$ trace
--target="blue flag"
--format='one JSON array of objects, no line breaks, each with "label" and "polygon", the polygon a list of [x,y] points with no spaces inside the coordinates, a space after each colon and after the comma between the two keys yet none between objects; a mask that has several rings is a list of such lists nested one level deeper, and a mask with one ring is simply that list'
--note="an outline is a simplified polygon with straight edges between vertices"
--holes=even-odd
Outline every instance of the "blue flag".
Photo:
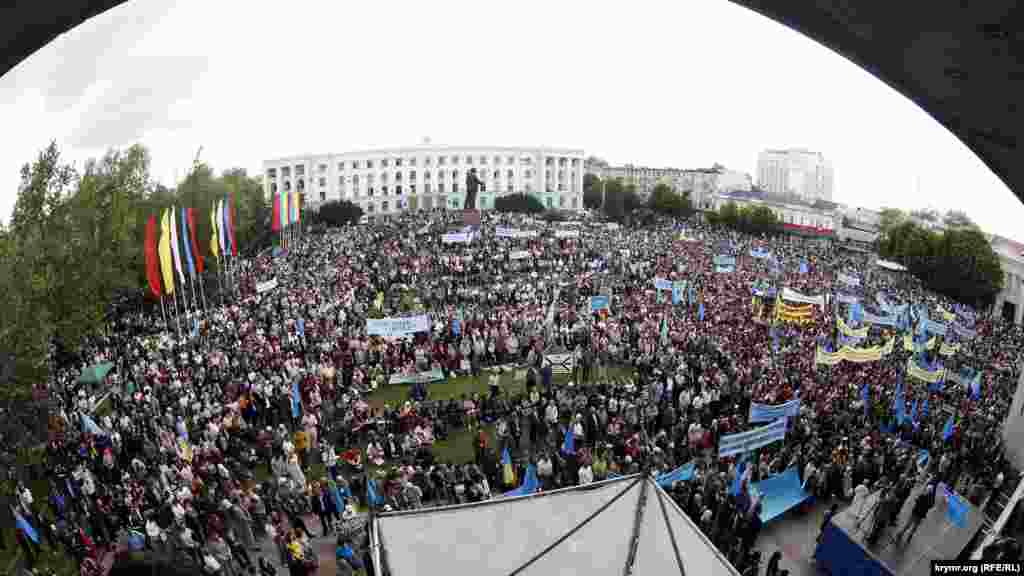
[{"label": "blue flag", "polygon": [[894,398],[894,408],[896,415],[896,421],[898,425],[902,425],[905,418],[905,401],[902,386],[903,386],[902,375],[899,375]]},{"label": "blue flag", "polygon": [[574,441],[574,437],[572,429],[572,424],[566,430],[566,431],[563,443],[561,450],[563,454],[570,455],[575,455],[576,453]]},{"label": "blue flag", "polygon": [[870,408],[870,396],[869,387],[867,382],[865,382],[862,387],[861,391],[861,395],[864,406],[864,410],[865,418],[867,418],[869,414]]},{"label": "blue flag", "polygon": [[733,496],[738,496],[741,492],[743,475],[744,477],[746,470],[746,460],[738,462],[736,470],[736,476],[730,491]]},{"label": "blue flag", "polygon": [[943,432],[943,441],[947,441],[953,436],[954,430],[954,418],[951,414],[945,425]]},{"label": "blue flag", "polygon": [[181,208],[181,239],[183,246],[183,252],[185,257],[187,269],[190,277],[194,278],[196,274],[196,271],[191,248],[189,229],[186,215],[188,211],[184,208]]},{"label": "blue flag", "polygon": [[300,394],[298,381],[294,381],[292,388],[292,414],[294,418],[299,418],[301,411],[300,398]]},{"label": "blue flag", "polygon": [[375,480],[370,478],[367,483],[367,495],[368,505],[373,506],[382,506],[385,501],[383,497],[378,492]]},{"label": "blue flag", "polygon": [[915,399],[912,404],[910,416],[910,421],[916,431],[918,426],[917,415],[917,400]]},{"label": "blue flag", "polygon": [[971,383],[971,396],[973,400],[979,400],[981,395],[981,373],[982,372],[978,371],[975,376]]},{"label": "blue flag", "polygon": [[805,261],[801,261],[799,271],[801,274],[805,274],[809,272],[809,267],[807,262]]},{"label": "blue flag", "polygon": [[928,417],[929,413],[929,398],[926,396],[923,403],[922,408],[922,416],[926,418]]},{"label": "blue flag", "polygon": [[[528,464],[522,484],[517,488],[504,494],[505,497],[529,495],[535,493],[540,485],[539,481],[536,474],[536,468],[534,464]],[[608,479],[612,479],[610,475]]]},{"label": "blue flag", "polygon": [[297,333],[300,337],[304,337],[304,319],[300,318],[296,320],[296,329]]},{"label": "blue flag", "polygon": [[968,509],[967,505],[962,498],[947,486],[944,486],[947,503],[947,515],[950,522],[960,528],[966,528],[966,518],[968,513]]},{"label": "blue flag", "polygon": [[705,310],[703,302],[701,302],[699,306],[698,316],[700,321],[704,321],[705,314]]},{"label": "blue flag", "polygon": [[96,436],[102,435],[103,431],[100,428],[90,416],[86,414],[82,414],[81,419],[82,427],[84,432]]},{"label": "blue flag", "polygon": [[30,538],[34,543],[39,544],[39,537],[37,532],[33,526],[29,522],[24,519],[20,513],[15,512],[16,528],[22,530],[28,538]]},{"label": "blue flag", "polygon": [[509,449],[505,447],[502,454],[501,464],[504,466],[512,464],[512,461]]}]

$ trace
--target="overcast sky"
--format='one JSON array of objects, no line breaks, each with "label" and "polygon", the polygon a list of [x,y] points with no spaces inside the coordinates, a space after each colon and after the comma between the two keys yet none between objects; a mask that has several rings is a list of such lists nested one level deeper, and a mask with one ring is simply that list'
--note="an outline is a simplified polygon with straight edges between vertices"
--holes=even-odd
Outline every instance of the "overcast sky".
[{"label": "overcast sky", "polygon": [[760,149],[801,146],[824,153],[834,163],[836,201],[866,207],[962,209],[988,230],[1024,240],[1024,207],[974,154],[914,104],[842,57],[775,22],[723,0],[629,2],[590,0],[475,2],[458,0],[345,2],[306,0],[279,2],[133,0],[78,27],[37,52],[0,79],[0,216],[8,219],[19,180],[18,170],[53,138],[77,165],[109,148],[141,142],[152,151],[154,175],[168,185],[184,175],[198,147],[217,171],[239,165],[257,174],[264,158],[417,144],[427,135],[440,144],[544,145],[581,148],[610,162],[686,168],[709,167],[714,163],[754,174]]}]

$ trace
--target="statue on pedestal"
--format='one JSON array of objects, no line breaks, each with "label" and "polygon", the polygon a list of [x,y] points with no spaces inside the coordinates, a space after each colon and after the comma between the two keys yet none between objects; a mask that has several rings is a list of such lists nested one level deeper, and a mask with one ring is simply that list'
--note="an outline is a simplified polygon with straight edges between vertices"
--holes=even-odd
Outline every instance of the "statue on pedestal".
[{"label": "statue on pedestal", "polygon": [[473,210],[477,209],[476,202],[477,195],[483,184],[483,182],[477,177],[475,168],[471,168],[466,176],[466,195],[464,203],[464,210]]}]

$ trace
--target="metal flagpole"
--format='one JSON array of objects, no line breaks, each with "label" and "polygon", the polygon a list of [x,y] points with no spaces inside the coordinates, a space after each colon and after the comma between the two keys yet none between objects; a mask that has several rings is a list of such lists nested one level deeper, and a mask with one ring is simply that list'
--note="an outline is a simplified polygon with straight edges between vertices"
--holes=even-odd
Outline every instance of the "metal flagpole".
[{"label": "metal flagpole", "polygon": [[159,299],[160,300],[162,315],[164,323],[165,328],[169,327],[167,320],[166,310],[165,308],[164,299],[162,295]]},{"label": "metal flagpole", "polygon": [[176,294],[172,295],[174,302],[175,310],[175,314],[177,329],[178,339],[181,340],[181,327],[180,316],[178,308],[177,298]]}]

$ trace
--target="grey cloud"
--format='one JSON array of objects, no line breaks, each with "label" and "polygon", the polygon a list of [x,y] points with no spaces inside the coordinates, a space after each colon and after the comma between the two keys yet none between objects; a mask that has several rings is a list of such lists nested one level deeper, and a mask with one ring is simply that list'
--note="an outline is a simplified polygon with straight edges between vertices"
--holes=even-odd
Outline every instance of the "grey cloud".
[{"label": "grey cloud", "polygon": [[162,2],[151,0],[135,0],[99,15],[55,40],[52,61],[40,66],[40,70],[48,70],[44,78],[36,78],[44,82],[46,111],[59,114],[75,105],[99,76],[120,68],[120,62],[159,22],[167,13],[169,6]]},{"label": "grey cloud", "polygon": [[80,116],[81,123],[72,133],[68,141],[73,147],[83,149],[103,149],[114,146],[122,146],[137,142],[143,138],[147,132],[163,129],[174,129],[182,127],[181,121],[172,121],[168,115],[169,108],[178,101],[188,98],[191,94],[193,85],[207,69],[207,59],[199,57],[162,57],[158,58],[138,58],[126,61],[119,81],[92,103]]}]

